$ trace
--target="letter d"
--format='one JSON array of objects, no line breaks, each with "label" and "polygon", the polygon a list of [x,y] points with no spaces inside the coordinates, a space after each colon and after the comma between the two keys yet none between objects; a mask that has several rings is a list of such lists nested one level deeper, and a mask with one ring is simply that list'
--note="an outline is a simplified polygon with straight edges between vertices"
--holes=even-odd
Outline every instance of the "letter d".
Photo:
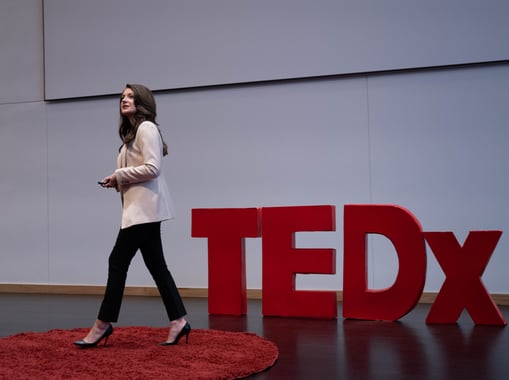
[{"label": "letter d", "polygon": [[[343,317],[354,319],[395,321],[402,317],[413,309],[421,297],[425,282],[426,270],[426,253],[425,242],[421,226],[415,216],[407,210],[395,205],[344,205],[344,271],[343,294]],[[367,278],[367,237],[370,233],[383,235],[392,241],[397,253],[399,265],[397,277],[393,285],[389,288],[378,290],[368,289]]]}]

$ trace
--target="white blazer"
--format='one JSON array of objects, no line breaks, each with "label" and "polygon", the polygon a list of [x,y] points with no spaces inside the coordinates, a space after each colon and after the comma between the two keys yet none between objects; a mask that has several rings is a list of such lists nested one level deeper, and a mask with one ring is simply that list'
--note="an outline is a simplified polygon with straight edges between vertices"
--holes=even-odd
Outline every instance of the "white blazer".
[{"label": "white blazer", "polygon": [[129,145],[124,144],[119,152],[115,174],[118,186],[118,190],[121,194],[123,207],[121,225],[122,229],[138,224],[162,221],[175,218],[175,213],[172,199],[169,193],[162,171],[163,146],[161,136],[157,127],[153,122],[145,121],[139,125],[135,139]]}]

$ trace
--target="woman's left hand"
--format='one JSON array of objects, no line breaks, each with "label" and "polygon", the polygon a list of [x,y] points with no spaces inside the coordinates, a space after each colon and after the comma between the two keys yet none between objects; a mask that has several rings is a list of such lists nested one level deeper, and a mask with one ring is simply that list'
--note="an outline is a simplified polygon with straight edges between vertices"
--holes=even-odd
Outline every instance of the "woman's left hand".
[{"label": "woman's left hand", "polygon": [[102,180],[100,185],[105,188],[117,188],[117,182],[115,174],[111,174],[111,175],[106,177]]}]

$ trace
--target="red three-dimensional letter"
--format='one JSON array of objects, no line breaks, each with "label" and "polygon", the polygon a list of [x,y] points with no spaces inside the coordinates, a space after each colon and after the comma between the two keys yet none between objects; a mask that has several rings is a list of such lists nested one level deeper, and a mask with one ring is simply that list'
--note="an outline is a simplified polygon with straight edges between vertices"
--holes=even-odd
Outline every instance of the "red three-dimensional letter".
[{"label": "red three-dimensional letter", "polygon": [[192,237],[208,237],[208,308],[210,314],[228,314],[237,315],[246,314],[247,308],[245,256],[245,237],[259,237],[259,212],[257,208],[247,208],[243,209],[192,209]]},{"label": "red three-dimensional letter", "polygon": [[[343,297],[343,317],[355,319],[380,320],[397,320],[413,309],[419,300],[424,287],[426,270],[426,254],[424,240],[419,222],[410,212],[400,207],[391,205],[344,205],[344,274]],[[397,252],[399,263],[399,269],[395,283],[387,289],[377,290],[368,289],[366,256],[367,252],[366,236],[371,233],[382,234],[391,240]]]},{"label": "red three-dimensional letter", "polygon": [[322,206],[268,207],[262,208],[262,252],[263,257],[262,298],[262,307],[264,316],[277,316],[323,318],[337,318],[337,297],[335,291],[296,291],[295,286],[296,274],[335,274],[335,249],[295,249],[295,232],[302,231],[335,231],[335,206]]},{"label": "red three-dimensional letter", "polygon": [[502,233],[501,231],[471,231],[462,248],[452,232],[426,232],[425,237],[443,270],[446,278],[431,308],[426,320],[428,324],[439,323],[456,323],[463,309],[467,310],[476,324],[497,325],[507,325],[500,311],[482,283],[481,277]]}]

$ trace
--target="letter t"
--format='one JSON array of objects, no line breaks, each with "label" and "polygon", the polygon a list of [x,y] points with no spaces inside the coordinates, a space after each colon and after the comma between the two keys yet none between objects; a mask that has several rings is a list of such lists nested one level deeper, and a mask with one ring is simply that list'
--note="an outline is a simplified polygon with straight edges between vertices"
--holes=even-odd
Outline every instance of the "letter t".
[{"label": "letter t", "polygon": [[245,254],[245,237],[259,237],[260,232],[259,219],[259,210],[255,208],[231,208],[227,209],[192,209],[192,237],[208,237],[208,309],[210,314],[222,314],[239,315],[246,314],[247,308],[246,281]]}]

